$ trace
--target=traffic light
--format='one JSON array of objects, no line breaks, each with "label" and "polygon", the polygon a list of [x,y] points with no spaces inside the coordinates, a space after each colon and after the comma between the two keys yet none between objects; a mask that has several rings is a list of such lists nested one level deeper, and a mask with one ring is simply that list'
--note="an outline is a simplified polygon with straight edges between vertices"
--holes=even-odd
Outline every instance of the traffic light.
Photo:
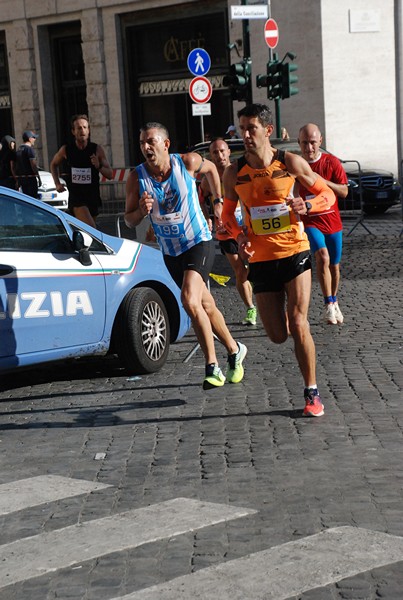
[{"label": "traffic light", "polygon": [[277,99],[282,97],[282,65],[279,61],[275,60],[267,62],[267,96],[270,100]]},{"label": "traffic light", "polygon": [[242,62],[231,65],[229,75],[225,75],[223,78],[223,85],[230,87],[231,96],[233,100],[244,101],[248,102],[251,101],[251,68],[252,62],[250,58],[244,58]]},{"label": "traffic light", "polygon": [[280,62],[278,59],[278,55],[274,53],[274,60],[270,60],[267,64],[267,75],[258,74],[256,78],[256,83],[257,87],[267,87],[267,97],[271,100],[286,99],[299,92],[298,88],[292,85],[298,82],[298,76],[292,73],[298,70],[298,65],[290,62],[283,62],[287,57],[292,59],[297,56],[291,53],[287,53],[285,57]]},{"label": "traffic light", "polygon": [[267,75],[257,75],[256,79],[256,83],[257,87],[267,87],[267,96],[269,100],[277,99],[282,97],[282,87],[283,83],[282,70],[283,65],[277,59],[267,62]]},{"label": "traffic light", "polygon": [[282,63],[282,92],[281,96],[283,99],[288,98],[299,93],[299,89],[291,84],[298,83],[298,76],[293,74],[292,73],[298,70],[298,65],[291,63]]}]

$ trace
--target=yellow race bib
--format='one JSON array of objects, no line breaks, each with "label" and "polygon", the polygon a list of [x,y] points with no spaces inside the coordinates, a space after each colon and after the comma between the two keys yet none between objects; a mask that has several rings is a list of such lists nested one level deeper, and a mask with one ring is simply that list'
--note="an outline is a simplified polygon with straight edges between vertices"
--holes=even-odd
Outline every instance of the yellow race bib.
[{"label": "yellow race bib", "polygon": [[291,231],[290,213],[288,206],[284,203],[265,206],[255,207],[251,207],[250,211],[251,217],[252,229],[255,235],[263,235],[283,233]]}]

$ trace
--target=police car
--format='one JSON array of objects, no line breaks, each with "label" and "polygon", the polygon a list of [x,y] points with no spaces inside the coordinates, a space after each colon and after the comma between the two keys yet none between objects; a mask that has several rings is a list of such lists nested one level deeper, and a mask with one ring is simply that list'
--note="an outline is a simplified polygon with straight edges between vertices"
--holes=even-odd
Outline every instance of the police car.
[{"label": "police car", "polygon": [[104,234],[67,214],[21,193],[0,186],[0,371],[56,360],[87,355],[117,354],[125,367],[132,373],[151,373],[161,368],[167,360],[170,344],[180,339],[189,330],[190,322],[181,304],[180,291],[168,273],[159,250],[136,242]]}]

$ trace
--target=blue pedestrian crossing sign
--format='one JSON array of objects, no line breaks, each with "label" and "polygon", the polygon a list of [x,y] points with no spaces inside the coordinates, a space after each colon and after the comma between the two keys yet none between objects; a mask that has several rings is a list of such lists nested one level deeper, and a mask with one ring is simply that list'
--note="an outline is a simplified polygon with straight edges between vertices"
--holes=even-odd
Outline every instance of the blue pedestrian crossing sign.
[{"label": "blue pedestrian crossing sign", "polygon": [[195,76],[205,76],[209,70],[211,65],[211,60],[209,55],[207,51],[202,48],[194,48],[189,54],[187,59],[187,63],[189,71]]}]

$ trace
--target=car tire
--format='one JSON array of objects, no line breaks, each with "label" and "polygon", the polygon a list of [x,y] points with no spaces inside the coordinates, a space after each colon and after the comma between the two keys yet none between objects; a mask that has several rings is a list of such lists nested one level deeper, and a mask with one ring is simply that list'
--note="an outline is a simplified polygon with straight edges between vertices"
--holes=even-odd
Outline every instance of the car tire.
[{"label": "car tire", "polygon": [[119,308],[114,328],[113,345],[114,349],[122,363],[130,372],[140,374],[156,372],[165,364],[169,353],[170,329],[168,314],[162,299],[156,291],[150,288],[145,287],[132,290],[127,294]]}]

